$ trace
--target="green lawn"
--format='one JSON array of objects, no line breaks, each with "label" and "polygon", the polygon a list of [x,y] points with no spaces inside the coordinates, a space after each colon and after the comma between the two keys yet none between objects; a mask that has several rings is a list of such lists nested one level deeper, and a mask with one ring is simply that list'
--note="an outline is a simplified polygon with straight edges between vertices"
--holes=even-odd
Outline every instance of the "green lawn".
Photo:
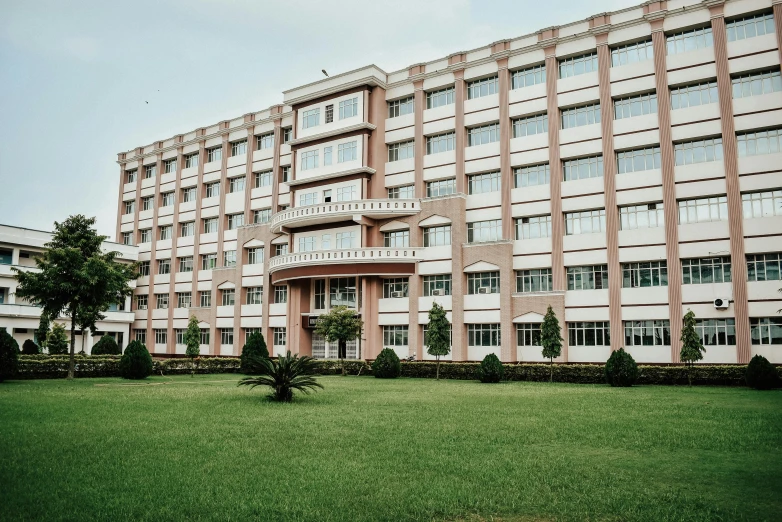
[{"label": "green lawn", "polygon": [[128,386],[120,379],[85,379],[74,381],[14,381],[0,385],[0,520],[200,520],[490,520],[519,521],[556,520],[780,520],[782,516],[782,391],[760,392],[737,388],[639,387],[625,390],[601,386],[534,383],[481,384],[476,382],[401,379],[387,381],[366,377],[323,377],[324,390],[288,405],[263,401],[264,391],[236,387],[237,375],[207,375],[195,377],[151,378],[146,385]]}]

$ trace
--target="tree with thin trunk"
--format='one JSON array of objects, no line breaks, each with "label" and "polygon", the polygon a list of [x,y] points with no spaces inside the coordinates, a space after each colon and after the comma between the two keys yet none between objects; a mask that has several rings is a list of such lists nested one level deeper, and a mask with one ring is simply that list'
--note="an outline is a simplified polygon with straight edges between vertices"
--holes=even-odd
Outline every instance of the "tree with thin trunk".
[{"label": "tree with thin trunk", "polygon": [[347,342],[357,339],[361,335],[363,328],[363,322],[357,314],[356,311],[345,306],[336,306],[326,314],[321,315],[318,319],[315,330],[316,333],[324,337],[327,342],[332,343],[338,343],[338,353],[342,368],[342,375],[345,375],[344,359],[346,358]]},{"label": "tree with thin trunk", "polygon": [[544,358],[548,358],[550,362],[550,382],[553,382],[553,358],[560,357],[563,343],[563,339],[561,335],[561,328],[558,320],[551,306],[549,305],[541,326],[540,343],[542,347],[542,354]]},{"label": "tree with thin trunk", "polygon": [[680,352],[680,360],[688,366],[688,384],[692,387],[692,371],[694,367],[694,363],[703,359],[703,353],[705,350],[700,337],[695,330],[696,319],[693,311],[688,309],[688,311],[685,315],[683,321],[683,327],[681,337],[682,346]]},{"label": "tree with thin trunk", "polygon": [[426,334],[427,353],[436,358],[436,380],[439,380],[440,357],[450,354],[451,348],[451,325],[447,318],[446,313],[442,306],[436,302],[434,302],[428,314],[428,324]]},{"label": "tree with thin trunk", "polygon": [[194,315],[189,320],[188,326],[184,334],[184,340],[186,347],[186,355],[190,358],[191,364],[191,377],[194,377],[195,367],[195,360],[200,354],[200,345],[201,333],[197,318]]},{"label": "tree with thin trunk", "polygon": [[42,313],[51,318],[56,318],[63,315],[69,318],[71,323],[68,379],[73,379],[75,364],[75,330],[78,324],[87,324],[104,318],[103,312],[132,293],[129,283],[138,276],[135,263],[124,264],[116,261],[120,254],[114,251],[102,252],[101,247],[107,237],[98,234],[94,228],[95,218],[88,218],[82,215],[74,215],[61,223],[55,222],[51,241],[44,245],[48,249],[36,258],[37,272],[14,269],[18,283],[17,296],[28,299],[30,303],[42,308]]},{"label": "tree with thin trunk", "polygon": [[42,313],[40,319],[38,328],[36,334],[38,340],[38,344],[42,351],[46,348],[46,343],[49,331],[49,327],[50,323],[49,319],[46,315]]}]

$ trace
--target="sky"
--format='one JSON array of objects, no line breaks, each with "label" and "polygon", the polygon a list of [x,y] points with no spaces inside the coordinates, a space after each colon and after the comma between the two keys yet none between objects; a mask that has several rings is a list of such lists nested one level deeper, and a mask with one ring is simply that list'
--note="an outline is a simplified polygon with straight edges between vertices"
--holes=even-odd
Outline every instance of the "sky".
[{"label": "sky", "polygon": [[282,91],[322,79],[321,68],[334,75],[373,63],[387,72],[550,27],[639,4],[642,0],[497,0],[390,0],[287,0],[283,1],[221,0],[146,0],[122,1],[0,0],[0,224],[51,231],[54,222],[78,213],[96,217],[98,231],[113,240],[116,226],[119,177],[118,153],[283,102]]}]

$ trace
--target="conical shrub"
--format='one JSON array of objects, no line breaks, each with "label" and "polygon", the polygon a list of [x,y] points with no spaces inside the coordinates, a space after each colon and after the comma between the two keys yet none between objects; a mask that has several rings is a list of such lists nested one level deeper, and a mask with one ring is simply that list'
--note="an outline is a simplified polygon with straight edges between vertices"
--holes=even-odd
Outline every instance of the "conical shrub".
[{"label": "conical shrub", "polygon": [[779,376],[775,367],[764,357],[760,355],[755,355],[748,364],[745,378],[747,386],[759,390],[769,390],[779,386]]},{"label": "conical shrub", "polygon": [[138,341],[132,341],[127,347],[120,360],[119,367],[120,374],[123,378],[137,380],[145,378],[152,374],[153,368],[153,361],[145,345]]},{"label": "conical shrub", "polygon": [[401,363],[399,358],[394,350],[390,348],[384,348],[372,364],[373,375],[377,378],[398,378],[401,374]]},{"label": "conical shrub", "polygon": [[481,363],[478,370],[478,377],[481,383],[499,383],[502,379],[504,375],[504,368],[500,360],[495,354],[491,353],[486,356]]},{"label": "conical shrub", "polygon": [[611,354],[605,366],[605,371],[606,381],[613,387],[630,387],[638,380],[638,367],[633,357],[622,348],[620,348]]}]

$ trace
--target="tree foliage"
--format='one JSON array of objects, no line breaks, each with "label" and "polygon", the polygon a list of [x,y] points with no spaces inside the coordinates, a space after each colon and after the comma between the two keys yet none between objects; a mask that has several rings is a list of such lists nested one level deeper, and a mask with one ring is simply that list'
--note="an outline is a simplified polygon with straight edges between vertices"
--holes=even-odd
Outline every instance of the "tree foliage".
[{"label": "tree foliage", "polygon": [[120,355],[121,351],[120,347],[112,336],[106,334],[99,339],[93,346],[91,351],[91,355]]},{"label": "tree foliage", "polygon": [[605,370],[606,381],[613,387],[630,387],[637,381],[639,373],[637,365],[632,355],[626,352],[623,348],[620,348],[613,352],[606,363]]},{"label": "tree foliage", "polygon": [[747,367],[746,374],[746,382],[749,387],[759,390],[769,390],[780,386],[779,376],[775,367],[763,356],[756,354],[750,361]]},{"label": "tree foliage", "polygon": [[257,370],[257,375],[241,379],[237,385],[246,385],[252,388],[259,386],[269,386],[273,391],[269,397],[273,400],[283,402],[291,402],[293,398],[293,392],[297,391],[307,394],[311,391],[323,387],[315,378],[317,371],[317,363],[312,357],[293,355],[288,350],[285,356],[280,355],[277,359],[264,358],[251,355],[249,363]]},{"label": "tree foliage", "polygon": [[328,343],[338,343],[338,354],[340,359],[345,360],[346,354],[347,342],[354,340],[360,336],[363,328],[363,322],[357,314],[356,311],[345,306],[338,306],[333,308],[326,314],[321,315],[318,319],[315,330],[316,333],[323,336]]},{"label": "tree foliage", "polygon": [[447,318],[446,312],[442,306],[438,303],[434,302],[428,314],[428,324],[426,336],[427,353],[436,358],[437,366],[436,379],[439,380],[439,372],[440,358],[449,354],[451,350],[451,325]]},{"label": "tree foliage", "polygon": [[[680,360],[687,365],[689,369],[690,374],[695,362],[703,359],[703,352],[705,352],[701,339],[695,329],[696,319],[693,310],[688,310],[683,319],[683,327],[681,335],[681,340],[682,344],[680,352]],[[692,382],[691,375],[688,374],[688,380],[690,387]]]},{"label": "tree foliage", "polygon": [[560,357],[563,344],[563,339],[561,335],[561,328],[558,319],[551,306],[549,305],[542,324],[541,325],[541,337],[540,341],[542,348],[542,354],[544,358],[548,358],[550,362],[550,382],[553,382],[553,358]]},{"label": "tree foliage", "polygon": [[38,340],[38,344],[42,350],[46,348],[46,344],[48,336],[50,323],[49,319],[46,315],[42,313],[40,319],[38,328],[36,334]]},{"label": "tree foliage", "polygon": [[41,353],[40,347],[31,339],[27,339],[23,344],[22,348],[21,353],[25,355],[35,355]]},{"label": "tree foliage", "polygon": [[48,334],[46,343],[50,355],[60,355],[68,353],[68,345],[67,336],[64,325],[60,323],[53,323],[51,329]]},{"label": "tree foliage", "polygon": [[249,337],[246,343],[243,347],[240,359],[240,372],[249,375],[255,374],[258,370],[252,363],[254,358],[265,359],[269,359],[269,352],[263,335],[259,332],[254,332]]},{"label": "tree foliage", "polygon": [[0,330],[0,383],[15,376],[17,372],[18,366],[19,348],[17,342],[6,330],[3,326]]},{"label": "tree foliage", "polygon": [[111,305],[119,302],[132,293],[129,282],[137,277],[135,264],[117,263],[118,251],[102,252],[101,247],[106,237],[98,234],[94,228],[95,218],[88,218],[83,215],[74,215],[61,223],[55,222],[51,241],[44,246],[48,249],[35,259],[39,272],[14,270],[18,283],[17,296],[28,299],[32,304],[41,307],[43,315],[53,318],[65,315],[71,319],[69,378],[73,378],[75,347],[75,330],[77,325],[93,328],[96,321],[103,319],[103,314]]},{"label": "tree foliage", "polygon": [[485,356],[478,369],[478,377],[481,383],[499,383],[502,379],[504,375],[504,368],[500,360],[493,352]]},{"label": "tree foliage", "polygon": [[195,316],[191,316],[188,323],[188,326],[184,334],[184,341],[186,346],[186,350],[185,354],[191,359],[191,377],[195,372],[195,360],[200,354],[200,348],[201,334],[198,320]]},{"label": "tree foliage", "polygon": [[119,362],[119,368],[120,374],[123,378],[137,380],[144,379],[153,373],[153,362],[150,354],[145,345],[139,341],[135,340],[128,344]]},{"label": "tree foliage", "polygon": [[390,348],[384,348],[372,364],[373,375],[377,378],[398,378],[401,374],[401,363],[399,358],[394,350]]}]

